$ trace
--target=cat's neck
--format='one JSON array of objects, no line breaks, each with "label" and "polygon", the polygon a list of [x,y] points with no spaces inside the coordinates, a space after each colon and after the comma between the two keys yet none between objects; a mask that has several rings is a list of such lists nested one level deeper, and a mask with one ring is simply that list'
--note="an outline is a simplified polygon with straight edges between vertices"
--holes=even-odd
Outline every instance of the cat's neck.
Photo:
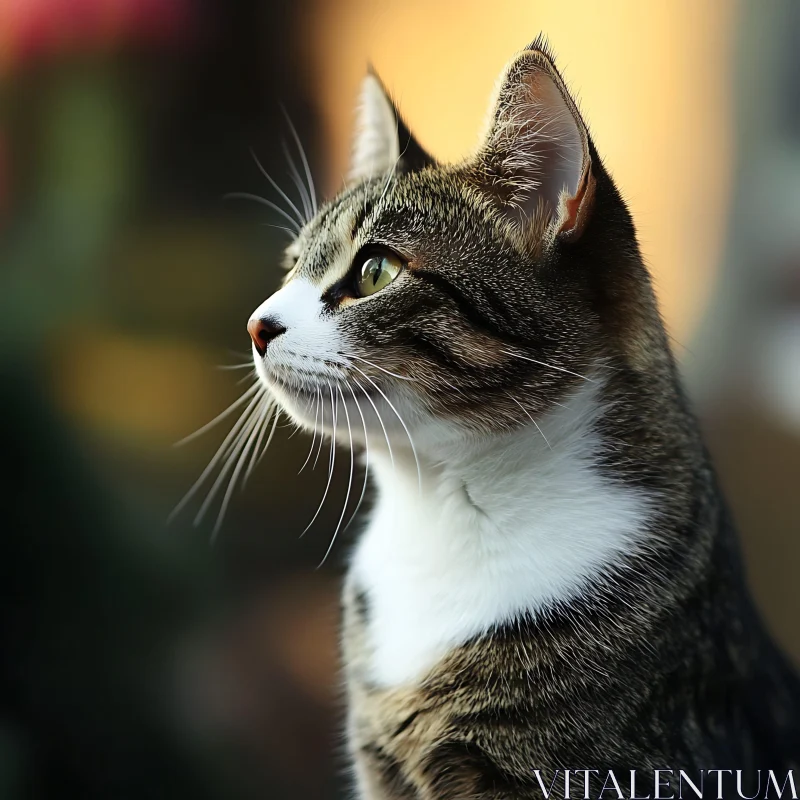
[{"label": "cat's neck", "polygon": [[609,571],[642,542],[651,505],[645,493],[618,483],[595,467],[604,446],[594,428],[602,411],[596,387],[587,385],[565,406],[515,432],[487,440],[433,447],[417,442],[417,460],[406,450],[395,453],[393,462],[384,454],[374,454],[369,465],[378,485],[378,498],[354,557],[350,577],[369,597],[373,679],[388,686],[419,678],[446,650],[521,614],[538,614],[579,594]]}]

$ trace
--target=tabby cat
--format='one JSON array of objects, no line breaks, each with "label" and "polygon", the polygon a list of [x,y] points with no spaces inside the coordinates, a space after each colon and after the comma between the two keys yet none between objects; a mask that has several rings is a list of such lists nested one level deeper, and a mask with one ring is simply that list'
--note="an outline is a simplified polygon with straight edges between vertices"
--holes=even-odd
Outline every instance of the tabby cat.
[{"label": "tabby cat", "polygon": [[543,786],[564,797],[564,770],[599,770],[570,785],[572,796],[599,796],[608,769],[625,785],[631,769],[638,769],[637,795],[654,792],[653,769],[744,771],[792,769],[800,755],[800,689],[792,670],[763,629],[745,587],[734,529],[679,378],[629,212],[605,167],[546,45],[539,39],[512,59],[501,77],[476,154],[457,164],[440,164],[414,140],[374,73],[364,79],[351,170],[343,191],[308,220],[288,250],[288,271],[282,288],[258,307],[248,323],[258,378],[292,420],[363,450],[378,494],[351,559],[344,594],[344,651],[349,709],[347,728],[358,796],[369,800],[542,798]]}]

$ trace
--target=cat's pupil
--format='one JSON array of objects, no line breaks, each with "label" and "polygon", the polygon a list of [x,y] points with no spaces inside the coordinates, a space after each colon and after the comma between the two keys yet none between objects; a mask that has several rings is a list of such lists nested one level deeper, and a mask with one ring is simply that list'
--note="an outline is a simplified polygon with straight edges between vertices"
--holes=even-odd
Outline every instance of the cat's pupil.
[{"label": "cat's pupil", "polygon": [[378,259],[373,257],[368,260],[365,265],[363,270],[365,277],[371,277],[373,286],[377,285],[378,280],[383,270],[382,263],[381,263],[383,259]]}]

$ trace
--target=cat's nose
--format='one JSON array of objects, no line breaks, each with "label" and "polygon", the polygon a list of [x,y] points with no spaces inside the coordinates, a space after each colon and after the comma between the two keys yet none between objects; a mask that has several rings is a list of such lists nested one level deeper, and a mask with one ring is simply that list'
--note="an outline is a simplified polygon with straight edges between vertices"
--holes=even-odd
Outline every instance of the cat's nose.
[{"label": "cat's nose", "polygon": [[268,344],[278,336],[286,331],[285,327],[272,317],[263,317],[261,318],[252,318],[248,321],[247,328],[253,342],[254,347],[261,357],[265,355]]}]

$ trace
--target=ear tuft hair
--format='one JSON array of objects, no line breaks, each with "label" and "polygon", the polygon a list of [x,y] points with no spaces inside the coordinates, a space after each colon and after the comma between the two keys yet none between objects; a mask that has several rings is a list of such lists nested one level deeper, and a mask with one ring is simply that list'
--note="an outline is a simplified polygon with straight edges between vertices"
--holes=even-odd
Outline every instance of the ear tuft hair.
[{"label": "ear tuft hair", "polygon": [[535,51],[541,53],[543,57],[555,65],[555,54],[544,32],[540,32],[536,37],[525,49],[527,51]]}]

